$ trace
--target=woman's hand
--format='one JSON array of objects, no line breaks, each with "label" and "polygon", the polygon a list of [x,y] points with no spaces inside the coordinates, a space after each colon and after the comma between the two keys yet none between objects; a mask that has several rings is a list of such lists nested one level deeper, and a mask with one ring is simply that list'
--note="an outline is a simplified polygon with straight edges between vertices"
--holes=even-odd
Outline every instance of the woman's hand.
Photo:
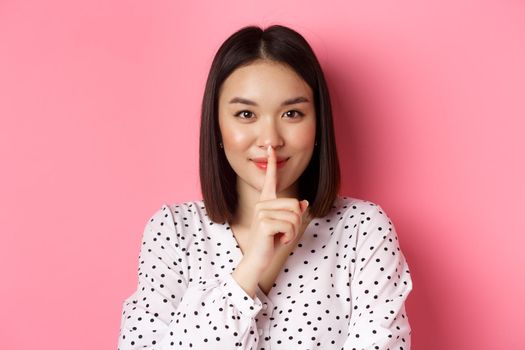
[{"label": "woman's hand", "polygon": [[269,145],[268,152],[268,159],[265,179],[260,198],[255,207],[247,246],[244,251],[242,260],[232,274],[235,279],[248,294],[253,297],[261,275],[271,263],[277,249],[293,241],[299,233],[302,223],[302,217],[308,206],[307,200],[300,201],[294,198],[277,198],[276,193],[277,176],[275,151]]},{"label": "woman's hand", "polygon": [[255,206],[250,232],[249,244],[244,253],[244,259],[251,262],[252,267],[260,271],[266,269],[271,262],[277,248],[282,244],[287,244],[293,241],[299,233],[302,223],[303,215],[309,203],[306,200],[300,201],[294,198],[277,198],[276,193],[277,178],[276,159],[275,151],[270,145],[268,148],[268,159],[265,179],[259,200]]}]

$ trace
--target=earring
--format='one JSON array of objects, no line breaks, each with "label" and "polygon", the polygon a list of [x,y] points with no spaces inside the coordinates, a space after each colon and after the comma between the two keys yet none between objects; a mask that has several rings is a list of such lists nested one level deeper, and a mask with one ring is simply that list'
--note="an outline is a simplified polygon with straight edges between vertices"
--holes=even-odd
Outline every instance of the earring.
[{"label": "earring", "polygon": [[219,142],[219,145],[222,150],[223,147],[223,143],[221,142]]},{"label": "earring", "polygon": [[316,140],[314,146],[317,146],[318,144]]}]

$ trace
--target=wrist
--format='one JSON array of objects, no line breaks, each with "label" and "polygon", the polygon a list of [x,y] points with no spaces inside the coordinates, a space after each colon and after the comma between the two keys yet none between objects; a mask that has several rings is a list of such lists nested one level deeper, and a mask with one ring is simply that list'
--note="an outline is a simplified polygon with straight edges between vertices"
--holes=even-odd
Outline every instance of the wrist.
[{"label": "wrist", "polygon": [[258,265],[247,259],[243,258],[232,273],[232,276],[245,292],[253,298],[255,297],[255,292],[257,288],[263,269],[258,266]]},{"label": "wrist", "polygon": [[266,267],[264,266],[255,259],[251,259],[251,258],[247,256],[243,256],[240,261],[238,265],[250,272],[252,275],[257,277],[258,280],[260,276],[261,276],[264,271]]}]

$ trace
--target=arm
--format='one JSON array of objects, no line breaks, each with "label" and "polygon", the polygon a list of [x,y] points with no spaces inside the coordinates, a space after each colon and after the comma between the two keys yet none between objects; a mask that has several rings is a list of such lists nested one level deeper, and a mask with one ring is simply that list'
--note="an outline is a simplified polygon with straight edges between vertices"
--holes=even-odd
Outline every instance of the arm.
[{"label": "arm", "polygon": [[380,206],[376,205],[367,215],[371,219],[360,225],[357,243],[355,262],[353,261],[353,276],[351,280],[352,312],[349,323],[348,337],[344,345],[344,350],[357,349],[410,349],[410,337],[411,331],[404,305],[406,299],[412,288],[412,283],[407,263],[400,249],[395,228]]},{"label": "arm", "polygon": [[119,350],[144,349],[171,349],[178,348],[215,349],[219,348],[230,349],[240,346],[244,349],[257,348],[258,335],[256,331],[255,316],[262,306],[258,298],[251,299],[229,274],[219,279],[192,281],[189,274],[190,268],[197,269],[197,266],[189,266],[187,260],[188,251],[181,244],[180,233],[177,232],[175,221],[168,206],[164,206],[156,212],[145,227],[139,259],[138,289],[124,302],[119,340]]}]

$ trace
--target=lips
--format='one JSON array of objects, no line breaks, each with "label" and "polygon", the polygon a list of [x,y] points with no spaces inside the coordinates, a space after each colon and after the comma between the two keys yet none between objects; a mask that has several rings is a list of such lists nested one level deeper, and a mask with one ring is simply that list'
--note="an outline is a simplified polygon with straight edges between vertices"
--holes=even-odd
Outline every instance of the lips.
[{"label": "lips", "polygon": [[[257,163],[267,163],[267,157],[263,157],[259,158],[251,158],[251,160]],[[278,163],[284,161],[288,159],[288,157],[277,157],[277,161]]]},{"label": "lips", "polygon": [[[266,169],[267,167],[267,158],[254,158],[252,160],[256,166],[262,169]],[[286,163],[289,158],[277,158],[277,160],[276,167],[279,168],[283,167]]]}]

